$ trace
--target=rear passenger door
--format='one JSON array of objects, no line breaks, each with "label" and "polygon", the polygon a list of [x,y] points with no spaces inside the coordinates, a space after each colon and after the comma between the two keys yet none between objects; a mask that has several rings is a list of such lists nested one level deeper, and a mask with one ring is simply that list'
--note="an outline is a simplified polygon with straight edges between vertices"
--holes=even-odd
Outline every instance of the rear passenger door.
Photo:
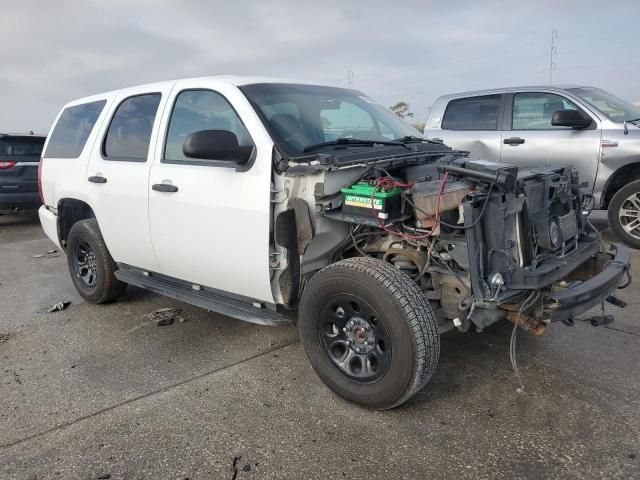
[{"label": "rear passenger door", "polygon": [[477,158],[496,162],[500,160],[501,134],[499,126],[502,120],[503,104],[503,94],[493,94],[453,99],[447,105],[440,124],[440,131],[433,130],[433,120],[429,132],[429,137],[441,138],[445,144],[457,150],[469,151],[472,158]]},{"label": "rear passenger door", "polygon": [[[597,171],[601,141],[601,131],[599,127],[599,120],[566,97],[554,93],[544,92],[519,92],[508,96],[506,106],[501,161],[521,167],[550,165],[557,166],[572,164],[579,170],[581,180],[587,181],[592,190]],[[577,129],[550,125],[554,112],[562,109],[575,109],[592,118],[592,126],[585,129]]]},{"label": "rear passenger door", "polygon": [[157,270],[158,266],[152,246],[148,216],[148,182],[151,158],[153,154],[161,109],[171,89],[171,84],[160,84],[156,90],[145,86],[143,90],[128,89],[119,94],[111,105],[105,128],[93,149],[87,171],[86,179],[89,197],[105,241],[115,261],[150,270]]}]

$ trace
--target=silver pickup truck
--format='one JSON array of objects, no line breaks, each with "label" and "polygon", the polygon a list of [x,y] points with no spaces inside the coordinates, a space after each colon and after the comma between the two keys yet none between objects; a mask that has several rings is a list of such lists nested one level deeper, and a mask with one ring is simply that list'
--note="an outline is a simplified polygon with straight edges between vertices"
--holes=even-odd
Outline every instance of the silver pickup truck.
[{"label": "silver pickup truck", "polygon": [[539,86],[495,89],[441,96],[434,104],[424,131],[427,137],[440,140],[454,149],[469,151],[472,157],[525,167],[547,165],[555,166],[572,164],[579,170],[581,180],[587,182],[588,192],[593,195],[594,208],[607,209],[611,228],[620,239],[630,246],[640,249],[640,109],[598,88],[579,86]]}]

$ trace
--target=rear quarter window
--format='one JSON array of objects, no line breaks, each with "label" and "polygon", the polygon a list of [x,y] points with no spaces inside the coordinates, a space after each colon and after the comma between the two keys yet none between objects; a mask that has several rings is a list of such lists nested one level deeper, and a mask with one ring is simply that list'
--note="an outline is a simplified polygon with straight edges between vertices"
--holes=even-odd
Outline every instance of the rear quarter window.
[{"label": "rear quarter window", "polygon": [[44,157],[47,158],[75,158],[79,157],[96,122],[106,103],[106,100],[99,101],[77,105],[65,108],[54,128],[51,134]]},{"label": "rear quarter window", "polygon": [[450,101],[444,114],[441,128],[447,130],[497,130],[498,122],[498,114],[501,101],[501,95],[486,95],[457,99]]}]

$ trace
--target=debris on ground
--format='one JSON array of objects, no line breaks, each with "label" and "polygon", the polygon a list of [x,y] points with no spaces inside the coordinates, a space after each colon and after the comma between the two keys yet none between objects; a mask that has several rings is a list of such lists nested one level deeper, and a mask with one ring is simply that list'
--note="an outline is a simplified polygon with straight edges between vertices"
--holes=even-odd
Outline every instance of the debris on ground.
[{"label": "debris on ground", "polygon": [[31,257],[34,258],[39,259],[42,258],[55,258],[60,257],[60,254],[59,254],[57,249],[51,249],[46,252],[46,256],[45,254],[36,254]]},{"label": "debris on ground", "polygon": [[53,313],[54,312],[63,310],[67,308],[71,303],[70,301],[61,301],[57,303],[48,307],[46,311],[49,313]]},{"label": "debris on ground", "polygon": [[11,335],[8,333],[1,333],[0,331],[0,344],[2,343],[6,343],[10,338]]},{"label": "debris on ground", "polygon": [[173,307],[164,307],[166,308],[161,308],[150,314],[149,313],[149,318],[154,321],[156,326],[165,326],[172,325],[176,319],[181,322],[187,321],[179,315],[182,313],[182,309]]}]

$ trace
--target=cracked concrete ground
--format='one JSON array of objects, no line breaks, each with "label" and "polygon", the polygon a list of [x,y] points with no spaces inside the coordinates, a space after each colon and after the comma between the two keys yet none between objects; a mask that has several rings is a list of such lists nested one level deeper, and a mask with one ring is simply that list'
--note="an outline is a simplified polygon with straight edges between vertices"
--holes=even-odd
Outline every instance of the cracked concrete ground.
[{"label": "cracked concrete ground", "polygon": [[[509,324],[498,325],[482,334],[444,335],[439,368],[429,385],[410,405],[388,412],[370,412],[335,397],[314,375],[301,348],[295,328],[263,327],[239,322],[131,287],[124,302],[99,307],[84,303],[75,292],[67,272],[65,256],[46,255],[52,247],[33,218],[0,218],[0,479],[191,479],[464,478],[573,478],[577,479],[640,478],[640,328],[636,313],[640,307],[640,282],[618,295],[630,304],[626,310],[611,309],[618,318],[611,328],[594,328],[583,322],[572,328],[554,324],[542,338],[520,336],[518,356],[527,386],[525,395],[518,394],[508,358]],[[161,307],[182,307],[186,322],[158,328],[146,315]],[[60,300],[71,300],[71,305],[61,312],[43,313],[46,307]],[[634,276],[640,279],[640,254],[634,254]],[[596,215],[600,228],[607,226],[601,215]]]}]

